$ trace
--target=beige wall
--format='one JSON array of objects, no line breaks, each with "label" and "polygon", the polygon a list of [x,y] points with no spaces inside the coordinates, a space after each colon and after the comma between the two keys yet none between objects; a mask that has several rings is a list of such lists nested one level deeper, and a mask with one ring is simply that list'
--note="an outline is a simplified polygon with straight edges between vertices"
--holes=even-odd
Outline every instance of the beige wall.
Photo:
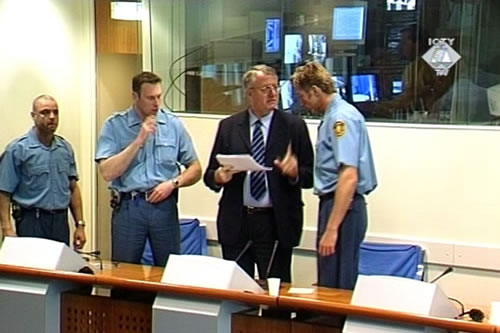
[{"label": "beige wall", "polygon": [[[27,0],[0,0],[0,44],[2,48],[0,55],[0,70],[2,77],[0,84],[0,146],[2,150],[8,142],[28,131],[32,123],[29,113],[34,96],[44,93],[54,96],[59,103],[60,115],[60,123],[58,133],[71,142],[75,151],[80,178],[79,182],[84,200],[84,216],[89,223],[93,221],[93,207],[94,169],[91,157],[94,151],[95,93],[95,65],[93,10],[92,1],[76,0],[31,1]],[[90,237],[92,233],[92,225],[86,228]]]}]

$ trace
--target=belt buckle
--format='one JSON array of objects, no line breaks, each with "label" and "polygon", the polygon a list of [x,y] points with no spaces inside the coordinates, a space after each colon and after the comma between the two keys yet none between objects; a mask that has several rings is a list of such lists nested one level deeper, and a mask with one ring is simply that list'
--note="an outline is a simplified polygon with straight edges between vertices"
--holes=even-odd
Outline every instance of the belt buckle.
[{"label": "belt buckle", "polygon": [[250,206],[246,206],[246,210],[247,214],[253,214],[258,213],[256,212],[260,209],[258,207]]}]

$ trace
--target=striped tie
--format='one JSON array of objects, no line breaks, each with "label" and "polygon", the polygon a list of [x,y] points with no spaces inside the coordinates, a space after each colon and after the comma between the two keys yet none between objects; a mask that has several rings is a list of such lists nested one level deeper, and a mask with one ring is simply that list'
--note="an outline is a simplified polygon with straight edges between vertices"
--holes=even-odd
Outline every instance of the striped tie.
[{"label": "striped tie", "polygon": [[[263,135],[261,128],[262,123],[259,119],[255,124],[253,134],[251,149],[252,156],[257,163],[264,165],[265,161],[264,157],[265,153],[265,147]],[[261,199],[266,192],[265,173],[264,171],[256,171],[250,173],[250,195],[257,200]]]}]

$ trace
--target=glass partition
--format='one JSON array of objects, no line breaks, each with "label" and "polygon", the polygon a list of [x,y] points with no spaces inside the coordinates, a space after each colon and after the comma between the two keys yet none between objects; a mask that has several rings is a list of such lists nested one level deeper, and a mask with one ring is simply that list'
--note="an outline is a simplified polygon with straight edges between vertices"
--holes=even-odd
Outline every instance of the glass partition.
[{"label": "glass partition", "polygon": [[369,121],[416,123],[498,125],[500,118],[500,44],[497,37],[500,32],[500,2],[496,0],[375,0],[366,1],[328,0],[148,0],[151,37],[151,68],[165,77],[165,104],[177,112],[229,114],[245,109],[245,98],[241,83],[242,74],[253,64],[265,63],[274,67],[279,74],[281,100],[279,106],[285,111],[308,117],[312,114],[302,107],[296,97],[289,78],[298,65],[311,60],[320,62],[329,70],[341,96],[356,105]]}]

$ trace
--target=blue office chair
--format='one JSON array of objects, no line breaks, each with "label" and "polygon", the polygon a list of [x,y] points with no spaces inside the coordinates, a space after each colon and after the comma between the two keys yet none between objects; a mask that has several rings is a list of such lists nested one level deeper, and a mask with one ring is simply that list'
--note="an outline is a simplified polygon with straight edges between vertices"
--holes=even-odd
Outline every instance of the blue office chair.
[{"label": "blue office chair", "polygon": [[384,243],[362,242],[360,251],[359,274],[366,275],[385,275],[405,277],[418,280],[423,280],[424,276],[424,251],[419,245],[405,244],[394,244]]},{"label": "blue office chair", "polygon": [[[201,226],[198,219],[180,219],[181,250],[181,254],[189,254],[206,255],[208,254],[206,234],[205,226]],[[147,238],[141,261],[141,264],[148,265],[154,265],[154,260],[149,240]]]}]

